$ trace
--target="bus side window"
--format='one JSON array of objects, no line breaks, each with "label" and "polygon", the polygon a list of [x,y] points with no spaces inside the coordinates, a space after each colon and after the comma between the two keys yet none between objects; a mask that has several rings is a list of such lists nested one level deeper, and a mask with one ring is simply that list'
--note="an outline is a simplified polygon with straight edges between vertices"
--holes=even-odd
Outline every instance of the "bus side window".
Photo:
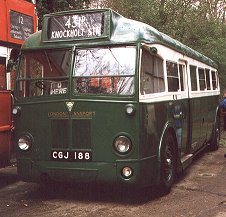
[{"label": "bus side window", "polygon": [[218,81],[217,83],[217,77],[216,73],[218,72],[215,71],[211,71],[212,78],[212,82],[213,90],[216,90],[217,89],[217,85]]},{"label": "bus side window", "polygon": [[210,90],[211,89],[210,82],[210,70],[209,69],[205,69],[206,74],[206,78],[207,90]]},{"label": "bus side window", "polygon": [[179,90],[179,81],[178,68],[178,64],[173,62],[167,61],[166,64],[167,73],[168,89],[169,92],[174,92]]},{"label": "bus side window", "polygon": [[141,70],[141,94],[149,94],[153,93],[162,92],[165,90],[164,80],[163,67],[163,60],[158,57],[158,56],[150,54],[147,50],[143,49],[142,53]]},{"label": "bus side window", "polygon": [[198,90],[197,87],[197,81],[196,68],[198,67],[191,65],[190,66],[190,73],[191,83],[191,87],[192,91],[197,91]]},{"label": "bus side window", "polygon": [[199,81],[200,90],[205,90],[206,89],[206,85],[205,72],[203,68],[198,68],[199,80]]},{"label": "bus side window", "polygon": [[181,91],[184,91],[186,87],[185,86],[185,65],[179,64],[179,68],[180,80],[180,85]]}]

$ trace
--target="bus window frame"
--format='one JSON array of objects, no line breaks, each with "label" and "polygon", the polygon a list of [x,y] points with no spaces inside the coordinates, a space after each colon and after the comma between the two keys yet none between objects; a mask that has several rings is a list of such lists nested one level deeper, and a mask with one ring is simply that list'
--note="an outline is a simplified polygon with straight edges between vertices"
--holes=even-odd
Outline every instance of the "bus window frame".
[{"label": "bus window frame", "polygon": [[[167,78],[166,77],[167,87],[168,87],[167,92],[171,93],[174,92],[179,92],[181,91],[180,82],[179,67],[179,63],[173,60],[171,60],[167,59],[165,63],[166,68],[166,72]],[[179,80],[178,81],[178,89],[176,90],[169,90],[169,83],[168,78],[175,79]],[[176,64],[176,68],[178,68],[174,71],[177,72],[177,76],[173,75],[169,74],[171,75],[168,74],[167,63],[174,64]]]},{"label": "bus window frame", "polygon": [[205,68],[206,82],[206,87],[208,91],[211,90],[212,90],[211,85],[211,73],[210,75],[211,70],[207,68]]},{"label": "bus window frame", "polygon": [[[190,80],[191,92],[195,92],[199,91],[199,84],[198,80],[197,67],[198,69],[197,65],[191,64],[189,66],[189,74]],[[192,82],[196,82],[196,86],[195,89],[193,89],[194,85],[193,87],[194,83]],[[191,71],[191,68],[194,67],[193,69],[196,69],[192,72]],[[193,73],[195,75],[195,79],[194,80],[194,76],[190,73]]]},{"label": "bus window frame", "polygon": [[[137,62],[139,55],[138,50],[139,52],[138,44],[119,44],[115,45],[111,45],[99,46],[80,47],[76,47],[75,54],[77,50],[81,50],[98,49],[121,48],[125,48],[129,47],[134,49],[135,58],[134,59],[134,72],[133,74],[112,76],[113,75],[103,76],[75,76],[74,74],[76,66],[76,53],[75,55],[72,68],[71,77],[71,93],[73,96],[84,97],[108,97],[112,98],[117,97],[115,98],[121,97],[119,98],[127,97],[125,98],[132,97],[133,97],[137,95],[137,71],[138,73],[137,67],[138,63]],[[131,94],[123,94],[115,93],[117,94],[111,93],[100,93],[102,94],[96,93],[88,93],[90,92],[85,93],[79,92],[81,93],[76,92],[75,81],[76,78],[81,78],[85,79],[94,78],[102,78],[110,77],[109,78],[115,77],[122,78],[124,77],[133,78],[133,93]]]},{"label": "bus window frame", "polygon": [[[206,68],[198,67],[198,80],[199,86],[198,87],[199,91],[203,91],[207,90],[206,78],[206,74],[205,69]],[[201,73],[203,73],[204,79],[202,76],[201,78]],[[203,84],[202,83],[204,82],[204,86],[202,86]]]},{"label": "bus window frame", "polygon": [[[219,88],[219,81],[218,72],[215,70],[211,69],[210,71],[211,75],[211,82],[212,90],[218,90]],[[213,73],[214,73],[215,79],[214,81],[213,77]],[[213,82],[215,82],[215,89],[214,87],[213,83],[214,84]]]},{"label": "bus window frame", "polygon": [[[69,95],[70,81],[70,74],[72,65],[73,57],[72,47],[64,48],[59,48],[55,50],[53,49],[44,49],[44,51],[63,51],[65,52],[64,56],[68,53],[67,59],[69,59],[68,62],[69,64],[64,76],[46,77],[40,76],[42,77],[35,77],[29,78],[27,73],[23,72],[22,77],[21,75],[21,71],[17,76],[16,81],[17,97],[24,100],[29,99],[38,98],[42,99],[43,98],[57,96],[61,96],[65,97],[65,95]],[[66,93],[52,94],[51,93],[51,84],[56,82],[63,81],[64,83],[65,79],[67,82],[67,89]],[[42,94],[38,95],[30,95],[30,93],[26,93],[27,90],[24,90],[24,92],[22,92],[23,87],[21,86],[27,86],[26,82],[34,82],[34,84],[37,88],[37,91],[39,87]],[[20,71],[22,66],[23,61],[27,62],[22,58],[23,55],[24,57],[29,54],[29,52],[33,53],[35,51],[39,52],[39,50],[32,50],[26,51],[28,50],[23,50],[20,55],[20,60],[18,68],[18,71]],[[49,89],[48,93],[44,94],[44,88],[47,83],[49,85]],[[36,83],[40,83],[40,85],[36,85]],[[47,60],[48,64],[50,63]],[[43,63],[42,66],[43,68]]]},{"label": "bus window frame", "polygon": [[[163,57],[158,54],[155,54],[150,50],[151,48],[152,47],[147,45],[143,44],[140,50],[140,59],[139,76],[139,94],[141,94],[143,96],[157,94],[166,92],[166,87],[165,74],[165,70],[164,68],[165,62],[163,58]],[[154,89],[153,92],[147,93],[145,93],[143,85],[143,80],[145,72],[143,72],[142,57],[143,59],[143,50],[144,50],[150,55],[154,57],[153,60],[153,65],[154,63],[153,69],[157,68],[156,67],[156,61],[158,65],[158,61],[163,61],[161,62],[162,66],[162,76],[158,76],[158,77],[154,75],[153,76],[163,80],[163,90],[157,91],[155,93]],[[156,87],[159,89],[160,89],[160,87]]]},{"label": "bus window frame", "polygon": [[[179,75],[180,87],[180,91],[183,96],[181,97],[184,98],[188,98],[188,88],[189,90],[188,86],[189,88],[188,81],[188,65],[186,60],[179,59],[178,64]],[[182,77],[183,77],[183,89],[182,91],[181,84],[181,78]],[[180,66],[182,67],[182,71],[180,71]],[[182,76],[181,76],[181,72],[182,74]]]}]

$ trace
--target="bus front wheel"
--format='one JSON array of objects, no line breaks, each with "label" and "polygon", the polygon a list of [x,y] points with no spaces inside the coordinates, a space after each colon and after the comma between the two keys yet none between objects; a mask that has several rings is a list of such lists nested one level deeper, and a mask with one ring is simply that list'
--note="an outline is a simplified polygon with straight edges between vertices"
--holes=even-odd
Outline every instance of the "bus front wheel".
[{"label": "bus front wheel", "polygon": [[170,191],[175,179],[176,167],[176,160],[175,141],[173,136],[169,133],[164,136],[163,141],[161,152],[161,158],[160,177],[160,181],[159,190],[161,194],[168,194]]}]

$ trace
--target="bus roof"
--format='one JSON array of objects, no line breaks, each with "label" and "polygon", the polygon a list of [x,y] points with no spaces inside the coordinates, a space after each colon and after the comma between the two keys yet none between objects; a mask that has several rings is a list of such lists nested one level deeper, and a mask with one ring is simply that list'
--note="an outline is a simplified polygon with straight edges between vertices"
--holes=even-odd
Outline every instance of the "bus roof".
[{"label": "bus roof", "polygon": [[144,23],[126,18],[110,9],[90,9],[86,10],[77,10],[67,11],[49,14],[44,16],[43,27],[42,31],[39,31],[30,36],[25,42],[22,47],[22,49],[54,48],[59,47],[77,45],[101,45],[108,44],[133,43],[142,42],[152,44],[161,44],[169,47],[185,55],[198,60],[211,66],[216,68],[217,67],[214,61],[180,42],[161,32],[151,26]]}]

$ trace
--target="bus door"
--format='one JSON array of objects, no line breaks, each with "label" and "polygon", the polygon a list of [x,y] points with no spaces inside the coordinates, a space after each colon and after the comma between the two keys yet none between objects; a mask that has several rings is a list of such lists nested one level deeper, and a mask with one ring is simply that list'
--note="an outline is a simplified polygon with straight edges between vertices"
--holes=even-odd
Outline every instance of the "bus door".
[{"label": "bus door", "polygon": [[10,91],[0,91],[0,166],[5,166],[8,162],[10,158],[11,144],[11,131],[12,127],[11,114],[11,95]]},{"label": "bus door", "polygon": [[167,61],[166,64],[167,68],[168,90],[169,92],[173,92],[173,99],[170,110],[174,121],[174,125],[176,133],[178,147],[181,157],[187,153],[188,152],[187,147],[188,141],[188,111],[189,113],[188,104],[188,89],[186,71],[186,66],[185,62],[181,62],[178,64],[177,62]]},{"label": "bus door", "polygon": [[180,95],[179,99],[174,109],[175,109],[174,118],[175,118],[176,130],[178,144],[180,152],[182,157],[188,153],[189,153],[188,141],[188,137],[189,133],[188,134],[189,127],[188,129],[189,119],[189,107],[188,94],[187,75],[186,65],[185,62],[180,61],[178,66],[180,87],[180,92],[179,90]]}]

